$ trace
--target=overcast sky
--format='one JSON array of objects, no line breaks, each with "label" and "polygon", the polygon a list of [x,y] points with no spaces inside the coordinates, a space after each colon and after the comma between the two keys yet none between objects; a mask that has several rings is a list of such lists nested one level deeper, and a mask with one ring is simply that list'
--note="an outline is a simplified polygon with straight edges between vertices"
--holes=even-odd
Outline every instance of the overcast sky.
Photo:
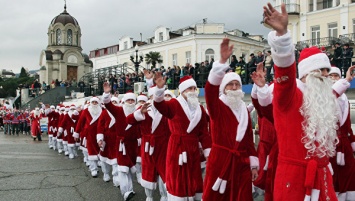
[{"label": "overcast sky", "polygon": [[[238,29],[242,30],[251,34],[258,34],[266,36],[269,30],[259,23],[262,19],[262,6],[269,2],[265,0],[147,0],[67,0],[67,12],[76,18],[81,28],[82,34],[81,42],[84,53],[89,54],[90,50],[110,46],[118,43],[119,38],[125,35],[131,36],[136,40],[140,40],[140,33],[143,33],[143,40],[153,36],[154,29],[161,25],[165,26],[174,30],[201,22],[203,18],[207,18],[209,22],[220,23],[224,23],[227,30]],[[0,0],[0,69],[12,69],[14,73],[19,73],[22,66],[31,70],[39,69],[39,59],[41,51],[47,48],[48,42],[47,32],[50,23],[53,18],[61,13],[64,9],[64,0]]]}]

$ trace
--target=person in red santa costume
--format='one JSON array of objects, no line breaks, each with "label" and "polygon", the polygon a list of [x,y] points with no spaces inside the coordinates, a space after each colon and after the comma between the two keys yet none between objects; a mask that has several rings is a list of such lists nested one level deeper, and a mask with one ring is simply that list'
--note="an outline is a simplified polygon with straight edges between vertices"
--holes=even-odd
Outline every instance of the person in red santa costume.
[{"label": "person in red santa costume", "polygon": [[[70,109],[70,106],[65,106],[65,110],[63,114],[62,118],[59,123],[58,128],[58,135],[61,136],[62,136],[62,140],[63,146],[64,155],[67,156],[69,155],[68,146],[68,135],[67,131],[63,127],[65,124],[65,127],[68,122],[67,123],[67,118],[66,118]],[[67,132],[64,132],[65,131]]]},{"label": "person in red santa costume", "polygon": [[329,158],[335,155],[335,150],[338,140],[337,136],[338,108],[336,97],[341,96],[350,85],[349,83],[353,78],[350,74],[354,67],[348,68],[352,70],[347,72],[346,79],[340,80],[332,87],[332,83],[330,79],[326,78],[330,69],[330,63],[328,57],[317,48],[306,48],[301,52],[298,64],[298,73],[304,86],[298,86],[296,80],[296,69],[294,49],[291,36],[287,29],[288,23],[288,16],[284,2],[281,6],[281,14],[269,3],[264,9],[264,22],[276,31],[269,32],[268,39],[272,53],[275,66],[275,80],[273,94],[273,114],[279,149],[278,164],[275,178],[274,197],[275,201],[291,199],[297,201],[303,200],[307,201],[314,200],[337,200],[336,196],[332,183],[332,177],[331,170],[329,166]]},{"label": "person in red santa costume", "polygon": [[49,109],[48,107],[45,111],[45,115],[48,119],[47,130],[48,128],[48,145],[51,150],[53,147],[53,130],[52,132],[53,119],[48,116],[49,113],[55,110],[55,106],[53,105],[51,105]]},{"label": "person in red santa costume", "polygon": [[80,114],[76,111],[76,107],[75,105],[71,105],[69,108],[69,111],[65,113],[64,117],[59,126],[59,131],[64,134],[64,138],[66,142],[68,155],[70,160],[74,158],[74,153],[75,141],[73,136],[75,125],[76,120],[75,116],[77,116]]},{"label": "person in red santa costume", "polygon": [[[48,118],[48,136],[52,135],[52,140],[51,145],[54,151],[55,150],[57,149],[57,126],[59,117],[59,113],[56,111],[54,106],[52,105],[50,108],[45,111],[46,115]],[[61,106],[57,106],[57,109],[61,108],[59,107]]]},{"label": "person in red santa costume", "polygon": [[58,153],[60,154],[62,153],[64,148],[63,143],[63,137],[65,136],[61,135],[61,134],[59,130],[59,126],[60,126],[62,120],[63,120],[65,113],[65,106],[61,104],[60,107],[59,112],[58,119],[56,127],[57,133],[57,143]]},{"label": "person in red santa costume", "polygon": [[[137,182],[140,184],[141,184],[142,175],[141,158],[141,131],[137,140],[138,140],[137,157],[136,165],[135,165],[137,170],[136,171]],[[148,97],[146,95],[142,94],[140,94],[137,98],[137,102],[136,109],[140,107],[145,104],[148,100]]]},{"label": "person in red santa costume", "polygon": [[121,193],[125,201],[133,198],[135,194],[133,190],[132,174],[136,173],[135,163],[136,165],[138,143],[139,127],[136,125],[131,125],[126,123],[126,117],[134,112],[135,110],[136,95],[130,92],[126,93],[123,98],[125,102],[122,107],[118,107],[112,104],[111,99],[111,88],[109,83],[104,83],[104,93],[102,97],[104,103],[107,109],[116,119],[118,123],[116,126],[118,131],[117,136],[116,148],[119,150],[117,155],[118,171],[118,175]]},{"label": "person in red santa costume", "polygon": [[[103,110],[98,121],[97,136],[97,141],[99,146],[101,150],[99,156],[100,161],[102,161],[101,167],[104,174],[102,179],[106,182],[110,182],[110,177],[109,173],[110,169],[110,166],[112,166],[112,173],[114,182],[114,186],[119,186],[119,182],[117,182],[118,178],[117,161],[117,153],[118,147],[116,147],[117,135],[117,126],[118,122],[117,122],[115,117],[107,110]],[[111,100],[112,104],[117,105],[119,101],[117,97],[112,97]]]},{"label": "person in red santa costume", "polygon": [[[334,187],[339,201],[351,200],[355,200],[355,162],[352,145],[354,145],[355,143],[351,143],[351,142],[348,136],[349,134],[353,136],[353,133],[351,128],[350,111],[350,105],[347,97],[344,93],[337,99],[341,112],[341,119],[339,123],[338,135],[339,141],[336,148],[337,152],[336,156],[331,159],[332,166],[334,171],[333,180]],[[339,67],[331,67],[329,74],[329,76],[335,84],[341,77],[341,73]]]},{"label": "person in red santa costume", "polygon": [[31,116],[30,114],[31,124],[31,134],[33,138],[34,142],[38,137],[38,141],[42,141],[41,136],[40,124],[40,120],[42,117],[42,115],[40,111],[39,107],[36,107],[34,111],[33,109]]},{"label": "person in red santa costume", "polygon": [[169,125],[171,133],[168,144],[166,164],[166,186],[168,194],[168,200],[179,200],[190,199],[201,200],[202,196],[203,186],[200,159],[199,141],[201,143],[205,157],[208,157],[211,147],[211,138],[208,131],[207,115],[203,107],[199,103],[196,83],[191,76],[186,76],[180,79],[179,90],[181,95],[175,99],[165,101],[164,96],[166,76],[163,78],[160,72],[155,72],[155,81],[157,88],[154,97],[154,106],[161,114],[169,119]]},{"label": "person in red santa costume", "polygon": [[145,188],[145,192],[147,197],[145,201],[153,201],[153,193],[156,188],[158,183],[161,199],[159,200],[163,201],[167,200],[167,194],[165,186],[166,165],[167,141],[169,141],[170,131],[168,123],[168,119],[165,117],[152,105],[153,101],[153,97],[156,87],[151,87],[148,91],[149,101],[141,106],[132,114],[127,117],[127,123],[133,125],[139,124],[142,137],[141,153],[142,161],[142,179],[140,184]]},{"label": "person in red santa costume", "polygon": [[238,200],[242,201],[253,200],[252,193],[252,182],[257,178],[258,174],[259,163],[253,141],[253,133],[251,120],[246,105],[243,100],[244,94],[242,90],[242,84],[240,76],[233,72],[225,74],[230,65],[226,63],[233,51],[233,45],[229,46],[229,38],[224,38],[220,49],[221,60],[214,62],[205,87],[205,94],[206,102],[209,113],[211,126],[212,148],[207,161],[206,174],[204,184],[203,201],[226,200],[234,201]]},{"label": "person in red santa costume", "polygon": [[[80,138],[84,141],[83,144],[87,148],[88,154],[88,158],[89,168],[91,172],[92,177],[96,178],[98,174],[98,156],[100,148],[97,143],[96,136],[97,132],[98,120],[102,112],[102,108],[100,104],[100,101],[98,97],[92,97],[90,100],[90,104],[87,109],[82,112],[79,119],[73,134],[74,139],[77,140]],[[85,135],[81,135],[82,132]]]}]

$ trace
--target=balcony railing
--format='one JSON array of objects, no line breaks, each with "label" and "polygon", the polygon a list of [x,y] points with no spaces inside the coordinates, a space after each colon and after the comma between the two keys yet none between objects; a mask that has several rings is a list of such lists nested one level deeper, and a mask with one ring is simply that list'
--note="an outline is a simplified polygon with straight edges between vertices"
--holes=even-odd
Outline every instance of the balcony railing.
[{"label": "balcony railing", "polygon": [[350,43],[348,44],[354,43],[355,39],[355,33],[349,33],[351,34],[347,34],[341,35],[339,36],[340,42],[340,43],[344,44],[346,43]]},{"label": "balcony railing", "polygon": [[319,38],[306,40],[302,41],[298,41],[296,45],[296,49],[300,50],[305,48],[308,47],[316,46],[320,47],[325,46],[323,47],[328,47],[334,45],[335,45],[335,43],[340,41],[341,40],[335,37],[325,37],[323,38]]},{"label": "balcony railing", "polygon": [[[299,14],[300,12],[300,5],[298,4],[291,3],[289,4],[285,4],[286,8],[288,14]],[[281,5],[279,6],[275,6],[275,7],[279,12],[281,9]]]}]

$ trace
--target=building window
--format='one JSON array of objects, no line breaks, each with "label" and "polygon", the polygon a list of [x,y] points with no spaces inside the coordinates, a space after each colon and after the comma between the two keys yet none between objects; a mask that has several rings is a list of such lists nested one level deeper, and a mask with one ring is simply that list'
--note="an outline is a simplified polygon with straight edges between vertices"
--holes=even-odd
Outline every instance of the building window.
[{"label": "building window", "polygon": [[72,45],[72,30],[70,29],[68,29],[67,34],[67,43],[68,45]]},{"label": "building window", "polygon": [[311,26],[312,45],[315,46],[313,45],[318,45],[320,41],[320,26],[313,26],[312,28]]},{"label": "building window", "polygon": [[338,36],[337,23],[331,23],[329,24],[328,25],[328,36],[331,37],[336,37]]},{"label": "building window", "polygon": [[177,65],[177,54],[173,54],[172,57],[172,59],[173,65]]},{"label": "building window", "polygon": [[330,8],[332,7],[332,4],[333,0],[317,0],[317,10],[320,10]]},{"label": "building window", "polygon": [[186,63],[189,63],[190,65],[191,61],[191,51],[188,51],[185,53],[186,57]]},{"label": "building window", "polygon": [[355,3],[355,0],[352,0],[351,3]]},{"label": "building window", "polygon": [[207,49],[205,52],[205,60],[209,61],[213,58],[214,60],[214,50],[212,49]]},{"label": "building window", "polygon": [[56,45],[61,45],[62,41],[61,40],[61,31],[62,30],[58,29],[56,31]]},{"label": "building window", "polygon": [[127,49],[128,49],[128,42],[126,42],[128,41],[124,42],[124,50]]},{"label": "building window", "polygon": [[163,32],[159,32],[159,42],[163,41]]}]

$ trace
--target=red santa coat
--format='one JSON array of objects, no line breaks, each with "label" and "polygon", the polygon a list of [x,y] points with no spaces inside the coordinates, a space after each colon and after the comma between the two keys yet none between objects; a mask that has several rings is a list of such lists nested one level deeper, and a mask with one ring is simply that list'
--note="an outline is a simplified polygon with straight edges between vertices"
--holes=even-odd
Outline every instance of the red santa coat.
[{"label": "red santa coat", "polygon": [[347,200],[355,200],[355,160],[353,154],[353,150],[348,135],[352,135],[350,115],[350,106],[347,98],[345,94],[344,94],[338,98],[339,104],[342,104],[342,110],[343,115],[342,120],[340,124],[339,130],[337,131],[339,140],[336,150],[338,154],[330,160],[334,171],[333,180],[335,190],[338,194],[338,201]]},{"label": "red santa coat", "polygon": [[75,138],[79,138],[79,134],[83,142],[84,147],[87,148],[88,154],[88,159],[91,160],[98,160],[99,149],[100,150],[96,140],[97,129],[98,121],[97,121],[100,115],[92,116],[88,110],[89,109],[84,109],[86,110],[83,110],[81,115],[75,128],[74,131],[73,137]]},{"label": "red santa coat", "polygon": [[71,115],[70,117],[69,113],[66,113],[63,118],[63,119],[59,125],[59,128],[62,128],[62,135],[64,135],[63,141],[66,141],[70,147],[74,147],[75,143],[74,137],[73,137],[75,125],[75,120],[71,117],[75,115]]},{"label": "red santa coat", "polygon": [[206,158],[208,156],[211,145],[211,138],[207,129],[207,116],[203,107],[201,106],[197,109],[194,118],[190,117],[188,106],[185,100],[181,96],[175,99],[171,99],[170,101],[164,101],[163,93],[165,91],[159,88],[156,93],[160,95],[155,97],[154,105],[161,114],[169,119],[169,125],[171,133],[168,145],[166,164],[166,184],[169,200],[179,200],[189,198],[201,199],[202,196],[203,186],[200,159],[200,153],[199,142],[200,142],[204,150]]},{"label": "red santa coat", "polygon": [[40,121],[41,117],[42,119],[41,113],[39,116],[35,116],[33,112],[30,116],[31,122],[31,134],[33,138],[37,138],[37,134],[40,134],[41,136]]},{"label": "red santa coat", "polygon": [[55,111],[52,111],[47,114],[48,120],[48,134],[49,136],[53,136],[55,139],[57,136],[57,126],[59,118],[59,113]]},{"label": "red santa coat", "polygon": [[118,148],[116,142],[117,144],[117,133],[118,135],[117,126],[114,125],[117,124],[116,120],[111,113],[110,114],[107,110],[103,110],[98,121],[97,133],[97,141],[102,140],[105,142],[105,146],[100,152],[99,156],[100,160],[108,164],[112,165],[117,164],[117,156]]},{"label": "red santa coat", "polygon": [[[245,106],[245,115],[239,118],[247,118],[244,124],[239,122],[231,109],[223,101],[219,99],[219,85],[213,85],[209,82],[206,83],[205,90],[206,103],[209,113],[211,124],[211,134],[213,143],[210,155],[207,162],[206,174],[204,184],[204,189],[203,200],[209,200],[213,201],[218,200],[227,200],[234,201],[238,200],[242,201],[253,200],[252,194],[251,171],[250,166],[259,166],[256,159],[257,155],[253,141],[253,134],[251,120]],[[244,127],[244,132],[239,133],[240,129],[237,127]]]},{"label": "red santa coat", "polygon": [[62,125],[62,121],[63,121],[65,113],[63,112],[61,113],[59,113],[59,115],[56,127],[57,133],[57,141],[59,142],[63,142],[64,135],[63,134],[63,133],[60,134],[62,135],[59,135],[59,132],[63,132],[63,131],[64,130],[60,129],[60,125]]},{"label": "red santa coat", "polygon": [[123,107],[119,107],[114,105],[110,102],[110,98],[107,94],[104,98],[105,108],[116,118],[117,124],[115,125],[117,130],[116,147],[118,147],[117,160],[118,166],[118,170],[122,172],[127,172],[131,169],[132,172],[135,172],[135,167],[137,157],[137,153],[138,141],[137,141],[139,133],[139,127],[136,125],[131,125],[127,124],[126,120],[126,116],[124,112]]},{"label": "red santa coat", "polygon": [[127,123],[133,125],[140,125],[141,137],[142,135],[140,150],[141,154],[142,174],[142,178],[141,185],[145,188],[152,189],[150,190],[156,189],[157,174],[161,177],[164,183],[166,182],[165,175],[166,177],[166,157],[168,144],[165,142],[169,142],[170,132],[167,118],[162,116],[157,110],[154,114],[152,107],[143,117],[140,111],[141,107],[139,107],[135,112],[127,117]]}]

